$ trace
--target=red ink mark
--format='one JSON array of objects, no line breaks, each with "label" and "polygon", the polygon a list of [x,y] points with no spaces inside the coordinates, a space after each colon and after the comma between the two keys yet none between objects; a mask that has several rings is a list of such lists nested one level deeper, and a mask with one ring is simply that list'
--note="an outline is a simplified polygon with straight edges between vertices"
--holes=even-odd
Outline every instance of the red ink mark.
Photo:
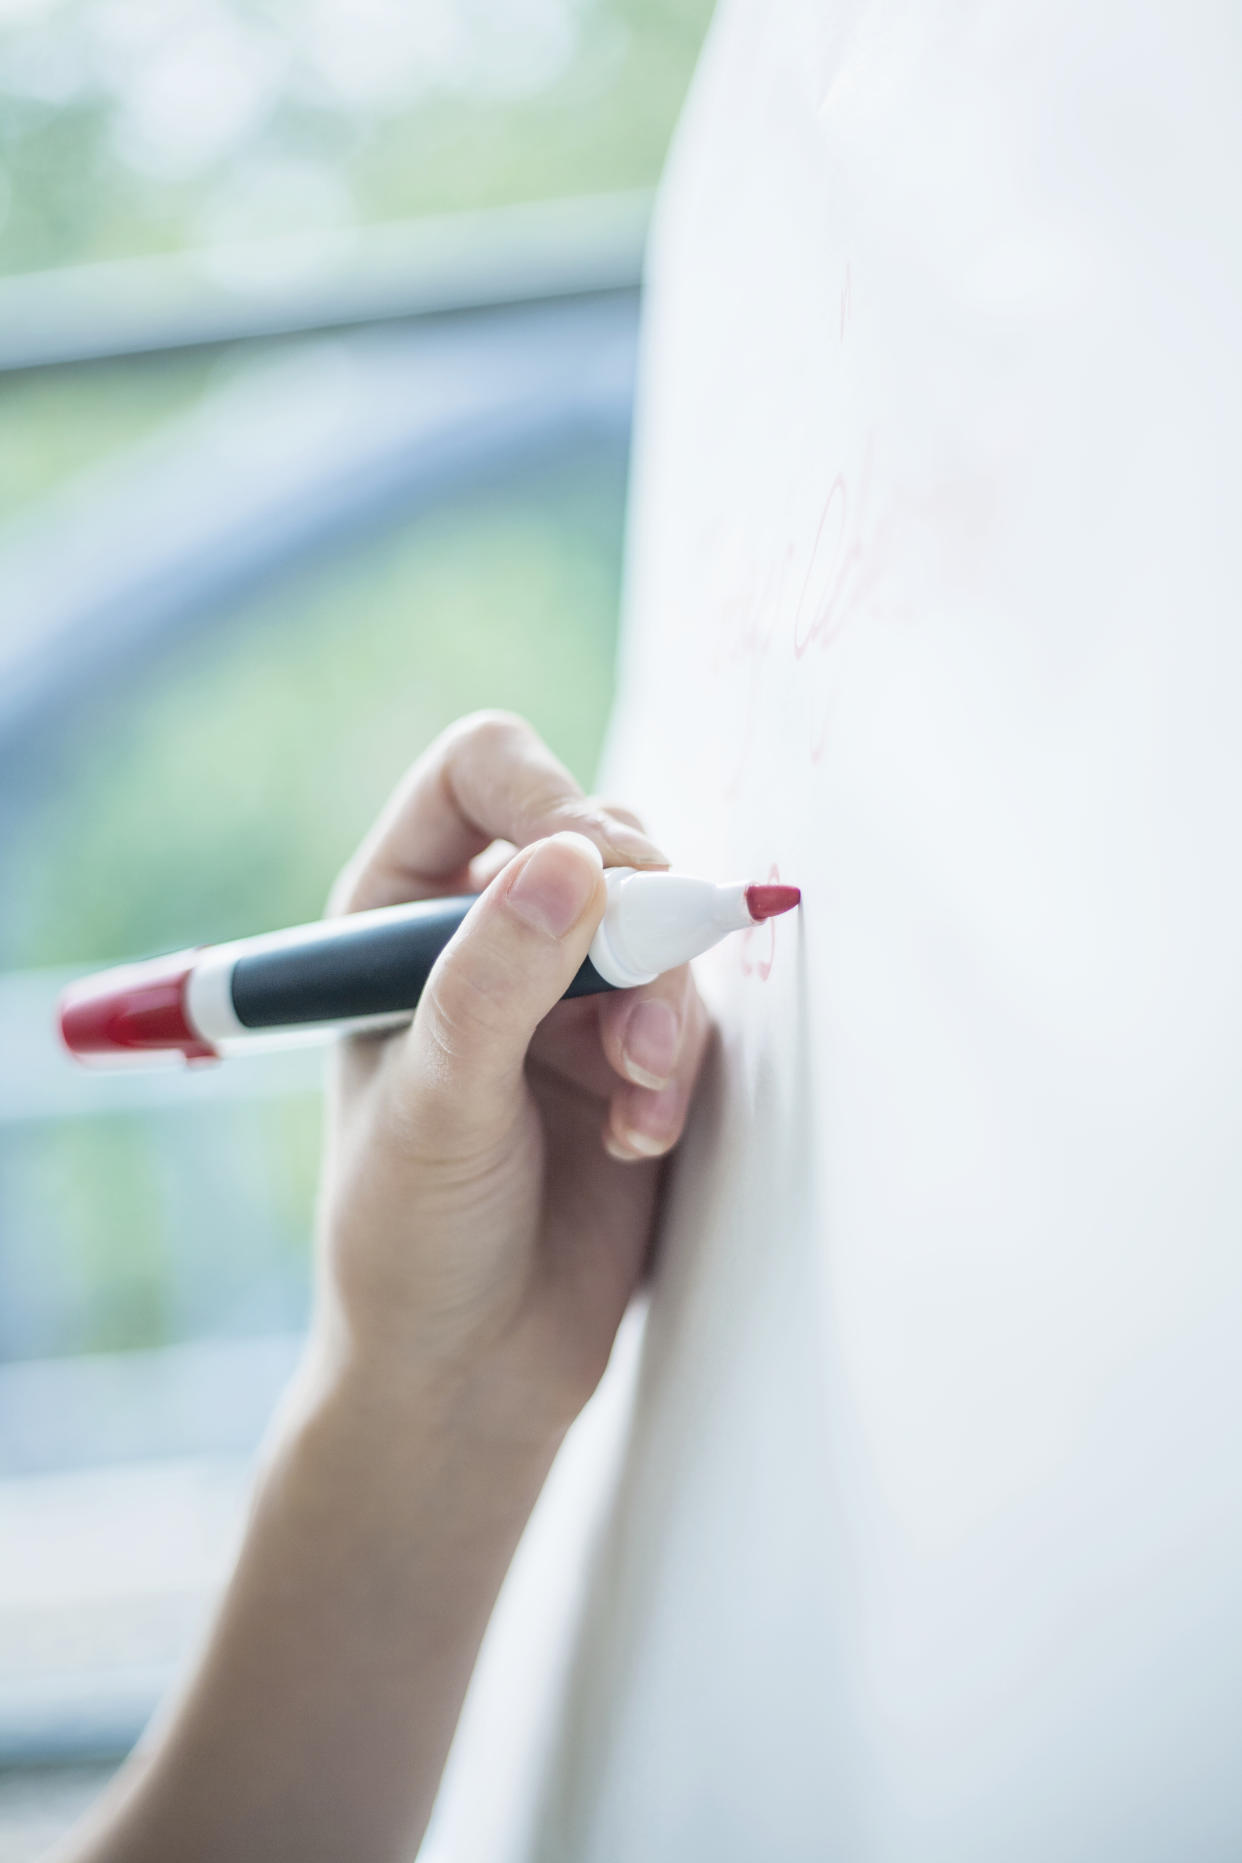
[{"label": "red ink mark", "polygon": [[[873,519],[872,492],[875,435],[867,437],[853,499],[845,476],[839,472],[830,486],[793,616],[793,650],[795,659],[802,659],[815,647],[819,664],[851,625],[865,615],[881,611],[879,594],[890,565],[894,512],[890,510]],[[814,714],[810,746],[810,761],[817,764],[826,749],[831,694],[814,691],[828,675],[812,673]]]},{"label": "red ink mark", "polygon": [[844,545],[848,495],[844,479],[839,473],[830,487],[816,533],[794,616],[793,628],[795,658],[801,658],[810,644],[823,630],[825,613],[830,613],[834,593],[839,583]]},{"label": "red ink mark", "polygon": [[711,666],[717,678],[740,667],[746,669],[741,681],[729,681],[741,696],[741,711],[733,729],[721,737],[730,747],[729,769],[724,774],[722,793],[725,802],[734,802],[741,791],[763,714],[762,691],[764,662],[774,650],[784,614],[786,591],[796,558],[792,541],[780,548],[769,534],[751,559],[739,561],[737,537],[723,538],[712,558],[714,576],[721,589],[712,604],[718,617]]},{"label": "red ink mark", "polygon": [[[768,947],[766,956],[752,961],[749,954],[752,939],[757,935],[763,937],[763,932],[759,926],[748,927],[741,935],[739,958],[743,975],[756,974],[760,982],[766,982],[771,972],[775,957],[776,941],[776,927],[775,916],[766,920]],[[769,870],[766,885],[773,886],[782,893],[794,890],[780,886],[779,869],[774,863]]]}]

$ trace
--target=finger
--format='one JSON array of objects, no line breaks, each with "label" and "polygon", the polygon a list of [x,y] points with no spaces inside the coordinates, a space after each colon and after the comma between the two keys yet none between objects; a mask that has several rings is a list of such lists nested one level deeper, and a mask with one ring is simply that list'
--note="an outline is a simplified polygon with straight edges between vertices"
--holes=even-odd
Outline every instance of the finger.
[{"label": "finger", "polygon": [[[574,999],[561,1003],[539,1026],[528,1053],[531,1061],[566,1079],[590,1097],[609,1101],[617,1089],[617,1076],[650,1089],[658,1089],[684,1065],[694,1077],[706,1023],[695,1016],[693,976],[687,965],[664,975],[643,988]],[[691,1049],[686,1053],[686,1026],[692,1029]]]},{"label": "finger", "polygon": [[668,1083],[654,1090],[628,1082],[618,1086],[612,1095],[604,1130],[604,1145],[612,1156],[624,1161],[658,1157],[669,1152],[681,1136],[703,1062],[710,1030],[707,1014],[697,994],[692,991],[685,1035],[677,1065]]},{"label": "finger", "polygon": [[678,1085],[673,1084],[656,1092],[635,1088],[623,1089],[611,1102],[603,1133],[603,1143],[610,1156],[622,1162],[636,1162],[663,1157],[673,1148],[682,1130],[688,1103]]},{"label": "finger", "polygon": [[427,1123],[426,1131],[477,1132],[480,1124],[511,1117],[529,1045],[540,1020],[557,1004],[584,959],[606,903],[602,858],[595,844],[574,833],[560,833],[517,855],[474,905],[434,966],[410,1029],[400,1041],[392,1065],[402,1102]]},{"label": "finger", "polygon": [[645,823],[636,812],[626,806],[597,797],[587,799],[595,809],[633,828],[646,835],[647,831]]},{"label": "finger", "polygon": [[630,824],[615,818],[588,797],[528,723],[511,713],[485,712],[463,719],[443,733],[414,765],[333,891],[332,910],[343,912],[387,905],[443,890],[446,882],[464,880],[470,863],[499,837],[520,846],[568,829],[591,839],[609,864],[668,865],[659,849]]},{"label": "finger", "polygon": [[600,1036],[599,1009],[601,998],[590,996],[563,1001],[539,1024],[528,1050],[528,1061],[535,1066],[567,1082],[585,1096],[598,1101],[601,1115],[606,1101],[616,1089],[617,1077],[604,1052]]},{"label": "finger", "polygon": [[609,1063],[621,1077],[649,1089],[658,1089],[674,1076],[685,1035],[693,986],[688,964],[657,977],[648,985],[618,993],[602,1000],[599,1015],[601,1041]]},{"label": "finger", "polygon": [[481,893],[487,888],[513,857],[518,850],[512,842],[498,839],[468,864],[466,892]]}]

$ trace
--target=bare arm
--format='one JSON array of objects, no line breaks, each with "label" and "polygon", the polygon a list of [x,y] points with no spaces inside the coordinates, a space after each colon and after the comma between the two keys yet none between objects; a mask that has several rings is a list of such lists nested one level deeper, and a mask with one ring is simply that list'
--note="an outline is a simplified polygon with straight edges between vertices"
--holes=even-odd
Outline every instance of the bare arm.
[{"label": "bare arm", "polygon": [[245,1857],[362,1863],[408,1856],[425,1826],[485,1625],[518,1538],[566,1428],[597,1382],[648,1251],[661,1156],[679,1135],[701,1057],[706,1019],[685,971],[638,991],[559,1004],[604,910],[602,863],[662,864],[662,857],[625,815],[593,805],[521,721],[488,715],[448,732],[416,767],[337,889],[339,911],[473,888],[500,868],[439,963],[409,1032],[343,1046],[332,1090],[321,1203],[315,1315],[305,1363],[272,1431],[245,1545],[205,1654],[146,1750],[66,1851],[66,1863],[234,1863]]}]

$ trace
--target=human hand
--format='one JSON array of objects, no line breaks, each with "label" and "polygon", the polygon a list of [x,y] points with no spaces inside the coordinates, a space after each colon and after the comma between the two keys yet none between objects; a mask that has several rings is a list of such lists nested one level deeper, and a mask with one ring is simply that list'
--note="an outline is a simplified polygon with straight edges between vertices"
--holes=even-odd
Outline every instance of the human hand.
[{"label": "human hand", "polygon": [[375,1860],[411,1853],[426,1823],[489,1612],[562,1433],[596,1384],[649,1249],[661,1157],[679,1137],[703,1052],[707,1020],[686,969],[639,989],[561,1002],[605,909],[603,864],[664,865],[632,818],[588,799],[522,720],[488,713],[454,726],[414,768],[334,892],[333,909],[343,912],[486,888],[437,963],[409,1029],[343,1043],[335,1062],[320,1213],[318,1285],[310,1351],[270,1434],[244,1543],[210,1638],[147,1753],[73,1849],[77,1863],[155,1863],[164,1857]]},{"label": "human hand", "polygon": [[413,768],[335,889],[330,909],[342,913],[438,895],[483,892],[438,962],[408,1030],[344,1042],[334,1067],[321,1211],[319,1334],[370,1378],[422,1390],[466,1386],[507,1429],[541,1438],[559,1436],[597,1383],[649,1250],[661,1160],[680,1135],[704,1050],[708,1022],[687,967],[638,990],[559,1001],[587,953],[605,905],[603,865],[666,866],[631,814],[588,798],[524,720],[485,712],[450,727]]}]

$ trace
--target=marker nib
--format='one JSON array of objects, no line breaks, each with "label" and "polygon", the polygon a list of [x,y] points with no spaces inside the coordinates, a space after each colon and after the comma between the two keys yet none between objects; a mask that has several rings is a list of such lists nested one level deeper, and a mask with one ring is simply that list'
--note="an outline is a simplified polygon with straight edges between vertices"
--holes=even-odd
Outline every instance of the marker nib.
[{"label": "marker nib", "polygon": [[752,884],[745,889],[746,905],[752,919],[757,922],[788,912],[800,904],[801,898],[800,888],[781,884]]}]

